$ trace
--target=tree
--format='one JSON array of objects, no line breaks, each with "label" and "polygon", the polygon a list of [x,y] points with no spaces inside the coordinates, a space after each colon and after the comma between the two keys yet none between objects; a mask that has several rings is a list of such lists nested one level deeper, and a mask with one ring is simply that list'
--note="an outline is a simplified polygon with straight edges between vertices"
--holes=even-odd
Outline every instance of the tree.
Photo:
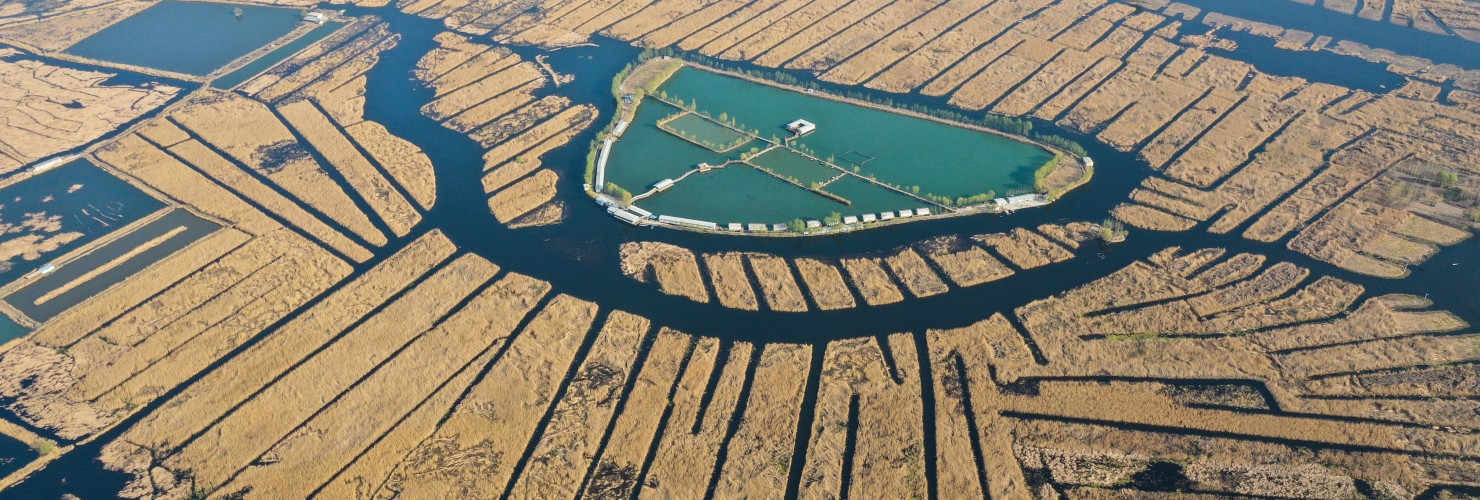
[{"label": "tree", "polygon": [[1437,179],[1439,186],[1443,188],[1451,188],[1458,184],[1459,179],[1458,174],[1452,171],[1443,171],[1438,174]]},{"label": "tree", "polygon": [[1128,233],[1122,222],[1113,218],[1106,218],[1101,225],[1100,238],[1107,243],[1115,243],[1123,241]]},{"label": "tree", "polygon": [[826,225],[833,226],[840,224],[842,220],[842,216],[839,212],[834,212],[824,217],[824,222]]},{"label": "tree", "polygon": [[796,218],[791,221],[788,224],[791,230],[796,231],[802,231],[806,229],[806,225],[804,221],[800,218]]},{"label": "tree", "polygon": [[613,182],[608,182],[604,190],[605,193],[618,199],[624,205],[631,205],[633,200],[633,196],[630,192]]}]

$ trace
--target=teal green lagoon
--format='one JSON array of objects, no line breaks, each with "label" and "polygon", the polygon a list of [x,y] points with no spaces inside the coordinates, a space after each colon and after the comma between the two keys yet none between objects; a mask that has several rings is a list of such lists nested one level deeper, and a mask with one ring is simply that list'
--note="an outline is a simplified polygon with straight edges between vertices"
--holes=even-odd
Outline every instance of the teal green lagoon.
[{"label": "teal green lagoon", "polygon": [[[98,60],[199,76],[203,76],[289,33],[303,20],[297,9],[235,4],[166,0],[101,30],[65,50],[69,54]],[[240,19],[233,14],[237,7],[243,12]]]},{"label": "teal green lagoon", "polygon": [[[867,177],[908,190],[918,186],[920,196],[968,197],[986,193],[1032,190],[1035,171],[1054,157],[1052,152],[1031,143],[912,116],[823,98],[685,66],[658,88],[667,99],[693,105],[696,111],[712,118],[729,117],[737,128],[760,131],[762,138],[791,138],[784,125],[800,118],[816,124],[817,130],[790,141],[791,146]],[[851,201],[845,204],[802,189],[743,164],[692,175],[668,190],[638,201],[636,205],[655,213],[722,223],[778,223],[796,219],[820,219],[830,214],[858,215],[932,206],[922,201],[848,174],[830,183],[842,171],[779,147],[752,158],[751,162],[804,185],[821,184],[821,189]],[[758,139],[722,155],[660,129],[655,122],[680,110],[651,96],[643,99],[629,128],[613,145],[606,168],[606,179],[637,195],[647,191],[660,180],[679,177],[702,162],[717,165],[769,146]],[[737,133],[693,114],[669,123],[721,145]]]}]

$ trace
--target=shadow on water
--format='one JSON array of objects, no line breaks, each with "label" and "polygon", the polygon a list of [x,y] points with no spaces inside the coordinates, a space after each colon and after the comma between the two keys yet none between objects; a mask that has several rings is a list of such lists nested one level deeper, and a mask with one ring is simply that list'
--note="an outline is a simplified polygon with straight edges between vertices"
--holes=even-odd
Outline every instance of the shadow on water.
[{"label": "shadow on water", "polygon": [[1444,36],[1384,21],[1373,21],[1311,5],[1288,0],[1179,0],[1186,4],[1200,8],[1207,12],[1215,12],[1255,21],[1332,37],[1335,41],[1346,40],[1362,43],[1371,47],[1391,50],[1399,54],[1427,58],[1437,64],[1453,64],[1468,68],[1480,68],[1480,45],[1457,36]]},{"label": "shadow on water", "polygon": [[[1401,86],[1407,81],[1404,77],[1386,70],[1387,65],[1324,50],[1318,51],[1295,51],[1277,48],[1275,39],[1238,31],[1224,29],[1217,32],[1218,37],[1228,39],[1237,43],[1237,48],[1231,51],[1213,48],[1209,52],[1231,59],[1251,64],[1259,71],[1267,74],[1302,78],[1312,82],[1324,83],[1376,93],[1383,93]],[[1179,34],[1202,34],[1210,31],[1207,27],[1184,23],[1179,30]]]}]

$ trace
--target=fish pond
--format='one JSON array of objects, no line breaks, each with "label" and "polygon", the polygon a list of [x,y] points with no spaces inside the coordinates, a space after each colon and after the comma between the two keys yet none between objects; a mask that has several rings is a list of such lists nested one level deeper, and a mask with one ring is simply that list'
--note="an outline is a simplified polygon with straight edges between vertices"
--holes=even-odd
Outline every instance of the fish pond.
[{"label": "fish pond", "polygon": [[303,17],[297,9],[266,7],[250,5],[167,0],[154,5],[130,17],[111,25],[64,50],[71,55],[115,63],[199,76],[204,76],[288,34],[302,22]]},{"label": "fish pond", "polygon": [[79,159],[0,189],[0,283],[8,283],[38,268],[45,262],[89,243],[164,207],[164,203],[100,169],[87,160]]},{"label": "fish pond", "polygon": [[[655,213],[722,223],[783,223],[797,218],[817,220],[832,214],[855,215],[956,204],[972,198],[978,205],[986,196],[1034,191],[1035,173],[1055,159],[1056,154],[1033,143],[872,106],[864,106],[685,65],[641,101],[630,125],[610,150],[603,180],[636,196],[635,205]],[[666,179],[676,180],[672,187],[657,192],[653,186]],[[799,119],[812,124],[810,130],[787,127]]]}]

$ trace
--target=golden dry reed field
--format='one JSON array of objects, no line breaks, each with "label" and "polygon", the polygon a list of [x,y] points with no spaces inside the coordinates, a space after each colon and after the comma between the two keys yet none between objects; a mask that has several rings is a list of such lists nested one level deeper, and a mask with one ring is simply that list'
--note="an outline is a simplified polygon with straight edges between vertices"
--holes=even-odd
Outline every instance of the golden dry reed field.
[{"label": "golden dry reed field", "polygon": [[[0,347],[0,434],[25,452],[0,481],[0,496],[167,498],[1468,498],[1480,495],[1480,340],[1469,321],[1476,312],[1473,232],[1480,222],[1480,69],[1386,49],[1371,41],[1286,27],[1276,19],[1242,19],[1197,2],[1158,0],[402,0],[249,2],[330,12],[342,27],[229,89],[58,58],[64,48],[155,3],[151,0],[1,1],[0,17],[0,255],[30,268],[0,286],[2,299],[58,268],[71,277],[29,306],[84,296]],[[1099,156],[1098,176],[1057,213],[962,217],[804,243],[640,230],[613,223],[579,189],[587,141],[598,145],[621,102],[587,66],[621,68],[601,54],[637,54],[639,47],[764,73],[779,69],[803,84],[949,108],[958,113],[1026,118],[1067,131]],[[14,188],[58,155],[78,155],[165,207],[77,248],[51,215],[5,212]],[[1323,0],[1310,7],[1349,22],[1373,23],[1480,52],[1480,5],[1468,0]],[[1287,56],[1318,51],[1402,82],[1389,88],[1363,88],[1263,71],[1241,49]],[[170,244],[184,226],[151,236],[142,229],[172,213],[196,216],[214,228],[185,245]],[[21,318],[25,304],[0,303],[0,312]]]}]

